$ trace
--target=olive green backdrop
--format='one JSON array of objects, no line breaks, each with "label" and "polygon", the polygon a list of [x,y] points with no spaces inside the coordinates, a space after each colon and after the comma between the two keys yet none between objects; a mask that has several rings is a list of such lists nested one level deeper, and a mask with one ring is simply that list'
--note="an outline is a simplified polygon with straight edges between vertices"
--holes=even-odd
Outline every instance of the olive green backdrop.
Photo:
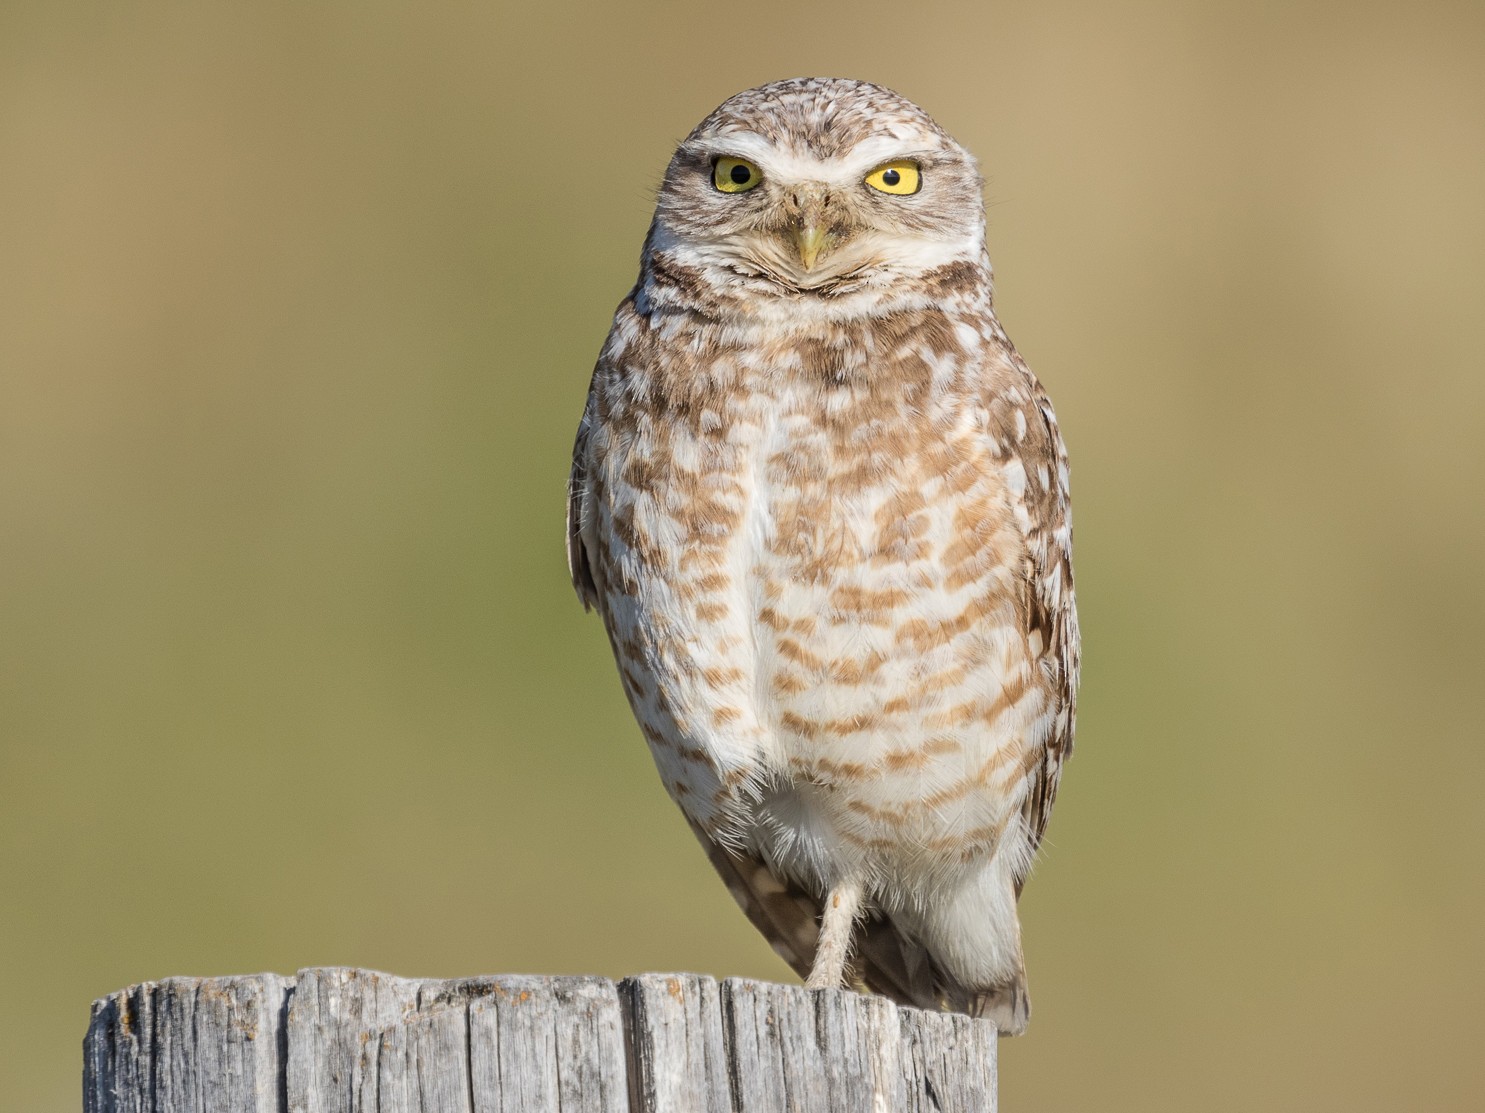
[{"label": "olive green backdrop", "polygon": [[1485,9],[1477,3],[835,3],[341,3],[6,3],[0,10],[0,1096],[6,1109],[68,1111],[79,1105],[80,1044],[91,998],[140,979],[356,963],[407,975],[680,969],[783,979],[787,972],[741,917],[663,794],[623,702],[598,622],[575,603],[562,562],[562,505],[571,436],[611,310],[632,281],[654,187],[674,142],[727,94],[772,78],[809,73],[864,76],[922,103],[984,161],[1002,320],[1054,396],[1072,452],[1086,668],[1078,746],[1024,912],[1035,1013],[1030,1035],[1003,1047],[1004,1107],[1018,1111],[1474,1109],[1485,1089],[1482,677],[1485,539]]}]

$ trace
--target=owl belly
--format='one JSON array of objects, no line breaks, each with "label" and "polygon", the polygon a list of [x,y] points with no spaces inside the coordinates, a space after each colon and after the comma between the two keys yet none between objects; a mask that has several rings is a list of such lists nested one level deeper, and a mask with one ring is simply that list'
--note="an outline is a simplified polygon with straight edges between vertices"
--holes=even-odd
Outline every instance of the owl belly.
[{"label": "owl belly", "polygon": [[1001,469],[971,422],[938,423],[931,436],[820,419],[817,409],[776,398],[760,403],[719,438],[674,431],[662,446],[637,438],[604,455],[596,520],[606,623],[629,698],[669,793],[696,824],[716,841],[747,844],[778,868],[817,886],[851,874],[910,902],[988,859],[1016,826],[1029,772],[1039,764],[1051,714],[1019,609],[1024,551]]},{"label": "owl belly", "polygon": [[1047,695],[1030,651],[1018,602],[1021,541],[999,470],[971,430],[919,451],[910,439],[855,450],[812,424],[762,461],[747,577],[754,632],[753,661],[760,718],[769,735],[770,776],[754,838],[759,850],[790,873],[825,883],[851,873],[912,902],[938,882],[950,882],[994,854],[1018,819],[1029,772],[1038,765],[1050,717]]}]

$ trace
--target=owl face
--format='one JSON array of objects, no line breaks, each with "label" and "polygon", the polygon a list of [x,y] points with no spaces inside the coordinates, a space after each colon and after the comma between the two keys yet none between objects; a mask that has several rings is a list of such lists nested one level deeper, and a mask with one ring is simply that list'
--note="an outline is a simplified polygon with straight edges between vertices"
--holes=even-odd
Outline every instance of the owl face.
[{"label": "owl face", "polygon": [[692,132],[676,151],[662,183],[650,248],[706,272],[713,281],[744,283],[753,291],[796,297],[887,285],[965,258],[978,259],[983,250],[982,180],[973,158],[917,106],[889,90],[856,80],[810,78],[777,82],[741,93],[727,100]]}]

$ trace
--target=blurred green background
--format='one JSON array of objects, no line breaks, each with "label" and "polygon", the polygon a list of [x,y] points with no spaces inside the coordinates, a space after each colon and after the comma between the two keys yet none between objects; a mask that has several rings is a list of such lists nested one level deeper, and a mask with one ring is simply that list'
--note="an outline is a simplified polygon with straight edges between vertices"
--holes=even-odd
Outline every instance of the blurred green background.
[{"label": "blurred green background", "polygon": [[1469,3],[780,4],[142,3],[73,2],[0,6],[0,795],[0,1104],[19,1110],[75,1110],[89,1001],[139,979],[356,963],[406,975],[682,969],[783,979],[787,973],[737,911],[661,790],[621,696],[600,624],[575,603],[562,561],[562,506],[571,437],[612,308],[631,284],[656,182],[676,139],[732,91],[778,77],[814,73],[869,77],[916,99],[983,159],[1002,320],[1054,396],[1073,455],[1086,668],[1078,749],[1024,913],[1036,1014],[1028,1037],[1003,1045],[1003,1105],[1017,1111],[1477,1109],[1485,1087],[1482,676],[1485,617],[1485,6]]}]

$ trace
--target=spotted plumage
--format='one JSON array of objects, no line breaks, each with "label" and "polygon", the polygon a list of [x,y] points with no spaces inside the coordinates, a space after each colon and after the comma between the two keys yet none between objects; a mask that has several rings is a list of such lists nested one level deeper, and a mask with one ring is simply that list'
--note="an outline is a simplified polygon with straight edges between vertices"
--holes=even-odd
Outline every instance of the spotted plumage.
[{"label": "spotted plumage", "polygon": [[569,493],[569,563],[580,598],[603,615],[625,690],[663,780],[744,909],[786,960],[815,986],[854,981],[910,1004],[991,1015],[1004,1032],[1023,1031],[1029,1011],[1016,905],[1072,746],[1078,661],[1066,456],[1049,401],[994,316],[979,172],[972,157],[918,108],[891,91],[859,81],[798,78],[733,96],[683,141],[667,169],[634,291],[621,303],[599,359],[578,434]]}]

